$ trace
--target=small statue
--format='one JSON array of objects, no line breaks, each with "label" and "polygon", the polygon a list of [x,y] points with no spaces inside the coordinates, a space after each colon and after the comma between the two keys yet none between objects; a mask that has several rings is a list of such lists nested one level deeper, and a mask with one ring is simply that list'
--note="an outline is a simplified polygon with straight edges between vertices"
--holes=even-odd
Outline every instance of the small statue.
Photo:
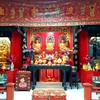
[{"label": "small statue", "polygon": [[96,70],[100,70],[100,58],[99,58],[97,63],[96,64],[95,68]]},{"label": "small statue", "polygon": [[97,62],[95,68],[97,70],[99,70],[99,64]]},{"label": "small statue", "polygon": [[69,64],[71,60],[69,56],[66,56],[66,64]]},{"label": "small statue", "polygon": [[48,65],[51,66],[52,64],[52,62],[50,61],[48,61]]},{"label": "small statue", "polygon": [[59,57],[58,52],[56,50],[54,54],[54,59],[58,59]]},{"label": "small statue", "polygon": [[59,57],[57,63],[60,64],[62,63],[61,57],[60,59]]},{"label": "small statue", "polygon": [[53,65],[57,64],[57,59],[54,59],[53,63],[55,64]]},{"label": "small statue", "polygon": [[44,50],[41,55],[42,58],[45,59],[46,59],[46,54]]},{"label": "small statue", "polygon": [[34,64],[38,65],[37,64],[40,62],[38,61],[40,60],[36,59]]},{"label": "small statue", "polygon": [[55,81],[54,78],[49,77],[51,76],[48,76],[45,81],[48,82],[54,82]]},{"label": "small statue", "polygon": [[5,63],[3,63],[2,68],[3,71],[6,70],[6,66]]},{"label": "small statue", "polygon": [[62,56],[62,64],[65,64],[66,62],[67,56],[66,58],[66,54],[65,52]]}]

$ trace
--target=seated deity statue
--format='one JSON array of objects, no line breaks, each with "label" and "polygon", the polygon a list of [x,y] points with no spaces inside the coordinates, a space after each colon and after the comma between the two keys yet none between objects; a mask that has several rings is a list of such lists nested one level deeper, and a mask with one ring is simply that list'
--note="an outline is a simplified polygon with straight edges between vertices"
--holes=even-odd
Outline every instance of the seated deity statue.
[{"label": "seated deity statue", "polygon": [[54,55],[54,59],[58,59],[59,55],[57,51],[55,51]]},{"label": "seated deity statue", "polygon": [[54,49],[54,43],[51,39],[47,41],[49,42],[46,43],[46,49],[50,51]]},{"label": "seated deity statue", "polygon": [[71,60],[70,57],[66,56],[66,64],[69,64]]},{"label": "seated deity statue", "polygon": [[0,58],[6,58],[7,54],[8,50],[7,52],[7,48],[6,45],[2,44],[0,44]]},{"label": "seated deity statue", "polygon": [[42,57],[42,59],[46,59],[46,54],[44,50],[41,55]]},{"label": "seated deity statue", "polygon": [[37,52],[39,52],[41,47],[41,44],[39,40],[35,40],[37,41],[33,44],[33,49]]},{"label": "seated deity statue", "polygon": [[62,52],[66,52],[68,49],[68,48],[65,41],[62,39],[59,44],[59,48]]},{"label": "seated deity statue", "polygon": [[40,54],[43,64],[46,64],[46,60],[47,62],[46,57],[46,52],[44,51],[43,50],[42,54]]}]

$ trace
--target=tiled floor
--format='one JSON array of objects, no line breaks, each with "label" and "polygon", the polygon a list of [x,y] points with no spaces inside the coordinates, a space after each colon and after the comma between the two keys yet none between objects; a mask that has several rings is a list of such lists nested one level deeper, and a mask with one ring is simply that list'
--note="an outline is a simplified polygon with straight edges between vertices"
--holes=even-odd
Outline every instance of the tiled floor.
[{"label": "tiled floor", "polygon": [[[84,100],[84,90],[81,84],[79,84],[79,89],[76,89],[73,85],[73,89],[70,89],[69,85],[66,92],[67,96],[67,98],[66,96],[67,100]],[[14,100],[24,100],[22,99],[27,100],[31,100],[32,90],[28,91],[15,91],[14,94]],[[36,89],[63,89],[61,85],[61,83],[37,83]],[[92,93],[92,99],[98,99],[98,98],[100,95],[100,94]],[[6,93],[2,94],[0,92],[0,98],[5,98],[6,97]],[[68,83],[67,84],[68,86]]]}]

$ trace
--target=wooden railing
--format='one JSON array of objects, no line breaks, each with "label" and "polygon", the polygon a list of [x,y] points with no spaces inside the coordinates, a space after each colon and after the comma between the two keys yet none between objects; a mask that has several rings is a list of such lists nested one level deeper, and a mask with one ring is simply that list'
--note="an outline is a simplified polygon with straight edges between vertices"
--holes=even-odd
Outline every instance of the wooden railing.
[{"label": "wooden railing", "polygon": [[6,99],[4,99],[0,98],[0,100],[14,100],[14,83],[9,83],[5,86],[7,87],[0,87],[0,93],[5,92],[6,92]]},{"label": "wooden railing", "polygon": [[[92,92],[100,92],[100,90],[98,91],[96,91],[100,88],[99,87],[93,87],[92,84],[88,83],[83,83],[84,89],[84,100],[100,100],[100,96],[98,99],[92,99]],[[97,90],[94,89],[96,88]]]}]

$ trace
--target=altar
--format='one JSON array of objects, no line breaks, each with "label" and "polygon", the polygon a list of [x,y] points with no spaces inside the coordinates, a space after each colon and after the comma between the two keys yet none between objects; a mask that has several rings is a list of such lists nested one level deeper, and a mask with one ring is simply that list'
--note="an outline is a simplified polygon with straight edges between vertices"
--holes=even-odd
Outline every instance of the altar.
[{"label": "altar", "polygon": [[43,65],[30,65],[27,67],[27,71],[28,70],[32,72],[32,76],[33,80],[32,89],[35,89],[36,83],[36,79],[35,74],[37,70],[46,69],[54,69],[52,70],[58,69],[62,71],[63,73],[63,78],[62,85],[65,91],[67,89],[66,82],[66,74],[69,70],[70,74],[68,77],[70,78],[72,70],[72,67],[69,65],[59,65],[51,66],[45,65],[47,66]]},{"label": "altar", "polygon": [[[70,27],[66,27],[62,28],[52,28],[52,32],[50,32],[49,28],[43,28],[43,30],[40,29],[36,31],[34,31],[34,28],[30,28],[30,37],[31,37],[29,41],[26,41],[32,44],[28,46],[30,47],[27,47],[27,50],[30,50],[30,48],[34,50],[34,57],[31,53],[30,55],[31,55],[30,59],[30,63],[29,64],[33,65],[37,65],[37,66],[39,65],[44,66],[42,65],[49,66],[65,65],[68,64],[73,65],[73,56],[72,58],[73,52],[74,50],[72,49],[73,47],[72,37],[69,37],[72,35]],[[54,82],[58,82],[61,81],[61,75],[62,75],[60,71],[60,70],[55,69],[57,70],[49,69],[46,70],[42,69],[44,70],[39,70],[39,72],[38,72],[40,76],[39,75],[39,80],[40,82],[44,82],[48,80],[48,77],[52,78],[52,81],[54,78]],[[27,60],[27,57],[26,58]]]}]

